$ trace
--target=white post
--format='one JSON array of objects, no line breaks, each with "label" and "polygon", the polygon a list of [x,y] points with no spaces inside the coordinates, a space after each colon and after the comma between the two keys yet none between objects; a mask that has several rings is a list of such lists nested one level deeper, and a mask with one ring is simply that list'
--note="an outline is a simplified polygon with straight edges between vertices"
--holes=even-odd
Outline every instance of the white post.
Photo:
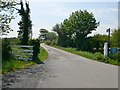
[{"label": "white post", "polygon": [[104,57],[107,57],[108,55],[108,43],[106,41],[104,44]]}]

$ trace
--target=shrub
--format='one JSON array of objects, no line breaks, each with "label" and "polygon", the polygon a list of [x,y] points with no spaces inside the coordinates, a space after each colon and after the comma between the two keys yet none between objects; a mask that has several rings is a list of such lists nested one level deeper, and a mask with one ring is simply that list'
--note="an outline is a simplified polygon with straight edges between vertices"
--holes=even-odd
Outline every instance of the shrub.
[{"label": "shrub", "polygon": [[45,42],[48,46],[49,44],[50,46],[51,42],[50,40],[46,40]]},{"label": "shrub", "polygon": [[105,60],[104,55],[99,52],[98,52],[94,54],[97,60],[102,61],[104,61]]},{"label": "shrub", "polygon": [[52,40],[51,45],[57,45],[57,40]]},{"label": "shrub", "polygon": [[33,41],[33,60],[34,60],[38,59],[38,55],[40,51],[40,41],[37,39]]},{"label": "shrub", "polygon": [[11,57],[11,53],[12,49],[11,49],[9,40],[7,38],[3,38],[5,39],[2,39],[2,58],[3,60],[7,60]]},{"label": "shrub", "polygon": [[8,39],[10,43],[10,45],[19,45],[20,44],[20,40],[17,38],[8,38]]},{"label": "shrub", "polygon": [[119,57],[119,55],[120,53],[115,53],[117,54],[109,54],[109,56],[112,60],[113,59],[117,60]]}]

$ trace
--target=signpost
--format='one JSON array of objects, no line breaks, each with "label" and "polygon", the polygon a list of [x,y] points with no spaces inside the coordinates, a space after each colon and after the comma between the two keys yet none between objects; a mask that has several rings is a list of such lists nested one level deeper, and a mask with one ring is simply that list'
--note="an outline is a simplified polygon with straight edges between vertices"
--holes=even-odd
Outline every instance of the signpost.
[{"label": "signpost", "polygon": [[111,48],[111,50],[110,50],[112,54],[116,54],[118,51],[118,49],[116,48]]},{"label": "signpost", "polygon": [[110,47],[110,28],[105,31],[108,32],[108,55],[109,57],[109,53],[110,49],[109,51]]}]

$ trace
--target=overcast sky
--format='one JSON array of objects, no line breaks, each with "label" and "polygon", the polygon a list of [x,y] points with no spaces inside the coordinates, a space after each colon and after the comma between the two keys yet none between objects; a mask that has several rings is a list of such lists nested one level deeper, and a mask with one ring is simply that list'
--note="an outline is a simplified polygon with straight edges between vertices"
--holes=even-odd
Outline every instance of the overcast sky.
[{"label": "overcast sky", "polygon": [[[93,13],[98,23],[100,20],[100,25],[97,29],[97,30],[92,33],[92,35],[100,33],[101,34],[106,34],[106,29],[110,28],[113,29],[118,27],[118,4],[117,0],[115,1],[117,2],[112,2],[112,0],[108,0],[110,1],[108,2],[104,0],[102,1],[104,2],[93,2],[95,1],[87,2],[88,1],[84,2],[78,2],[78,0],[74,0],[74,3],[73,0],[69,1],[71,0],[63,1],[64,0],[59,1],[59,2],[55,0],[51,0],[51,2],[47,2],[47,0],[42,1],[36,0],[29,0],[30,7],[31,11],[31,18],[33,26],[33,36],[34,38],[38,37],[39,33],[39,30],[42,28],[44,28],[50,31],[51,31],[53,26],[57,23],[59,23],[63,22],[64,19],[68,18],[71,13],[76,11],[79,10],[86,10]],[[15,20],[12,21],[11,26],[11,27],[15,30],[8,35],[10,38],[11,36],[13,37],[17,36],[17,30],[19,30],[19,28],[17,24],[20,20],[20,19],[19,15]]]}]

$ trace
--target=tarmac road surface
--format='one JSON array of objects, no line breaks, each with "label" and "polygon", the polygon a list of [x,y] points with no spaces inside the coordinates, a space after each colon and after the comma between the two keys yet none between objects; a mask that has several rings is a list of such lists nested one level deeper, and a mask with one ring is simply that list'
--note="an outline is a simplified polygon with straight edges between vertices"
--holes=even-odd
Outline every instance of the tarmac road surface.
[{"label": "tarmac road surface", "polygon": [[51,78],[46,76],[46,79],[44,80],[40,80],[39,84],[38,85],[39,88],[118,88],[118,67],[116,66],[111,65],[99,62],[92,60],[87,59],[80,56],[69,53],[62,50],[57,49],[49,46],[43,45],[44,48],[48,51],[49,55],[49,57],[47,61],[46,62],[47,65],[46,66],[51,70],[49,70],[52,74]]},{"label": "tarmac road surface", "polygon": [[42,45],[47,51],[49,55],[49,58],[42,64],[35,65],[31,67],[21,70],[5,75],[3,75],[3,87],[6,88],[6,87],[9,88],[118,88],[118,66],[111,65],[103,63],[88,59],[85,58],[74,54],[69,53],[65,51],[54,48],[46,45]]}]

